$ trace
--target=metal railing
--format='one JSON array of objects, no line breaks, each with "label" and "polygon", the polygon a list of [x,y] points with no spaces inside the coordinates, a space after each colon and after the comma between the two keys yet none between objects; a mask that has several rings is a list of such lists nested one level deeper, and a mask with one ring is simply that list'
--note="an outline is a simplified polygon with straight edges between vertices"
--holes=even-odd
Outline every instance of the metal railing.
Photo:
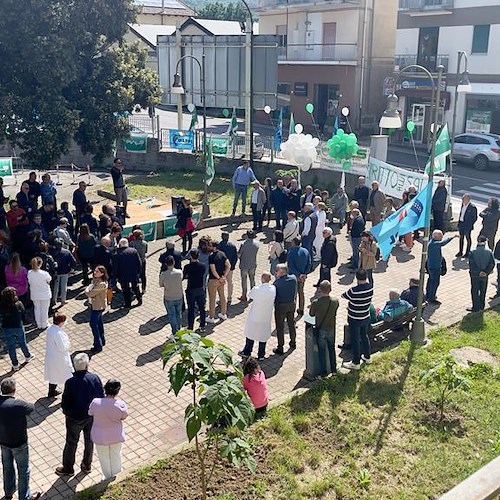
[{"label": "metal railing", "polygon": [[445,8],[454,8],[454,0],[399,0],[399,10],[439,10]]},{"label": "metal railing", "polygon": [[145,114],[132,114],[128,116],[128,121],[130,126],[139,129],[144,132],[153,137],[157,137],[157,121],[155,116],[151,117]]},{"label": "metal railing", "polygon": [[[448,70],[449,60],[449,55],[445,54],[439,54],[435,56],[424,56],[416,54],[403,54],[399,55],[394,55],[394,64],[400,69],[406,66],[417,64],[423,66],[431,72],[437,72],[437,68],[439,65],[443,65],[445,74]],[[407,72],[417,72],[418,68],[410,68]]]},{"label": "metal railing", "polygon": [[288,44],[285,46],[278,47],[278,60],[297,61],[330,61],[334,62],[347,61],[357,61],[357,44]]},{"label": "metal railing", "polygon": [[[259,0],[258,5],[258,9],[263,8],[261,9],[283,6],[290,6],[304,4],[316,4],[319,2],[316,0]],[[345,0],[329,0],[328,3],[329,7],[337,5],[344,5],[348,2]],[[349,0],[349,4],[354,4],[359,3],[359,0]]]}]

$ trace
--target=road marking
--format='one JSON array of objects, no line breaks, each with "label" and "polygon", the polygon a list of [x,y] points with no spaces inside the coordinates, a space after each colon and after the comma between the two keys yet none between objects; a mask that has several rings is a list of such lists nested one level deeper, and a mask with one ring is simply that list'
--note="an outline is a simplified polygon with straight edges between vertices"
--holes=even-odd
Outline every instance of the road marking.
[{"label": "road marking", "polygon": [[464,195],[465,194],[466,194],[470,195],[473,200],[476,199],[482,199],[487,201],[492,196],[488,194],[489,195],[478,193],[477,193],[471,190],[467,191],[463,190],[456,191],[456,193]]}]

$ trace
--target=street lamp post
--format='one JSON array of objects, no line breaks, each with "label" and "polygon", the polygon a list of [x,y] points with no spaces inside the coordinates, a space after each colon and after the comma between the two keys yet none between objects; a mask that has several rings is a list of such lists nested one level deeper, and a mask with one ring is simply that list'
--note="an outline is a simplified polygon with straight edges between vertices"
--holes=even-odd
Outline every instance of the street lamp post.
[{"label": "street lamp post", "polygon": [[253,170],[253,151],[254,147],[253,122],[254,95],[253,72],[253,49],[254,45],[253,26],[253,16],[248,4],[245,0],[241,0],[245,7],[248,13],[247,22],[246,34],[249,35],[250,40],[246,42],[249,49],[246,55],[248,72],[245,77],[249,80],[249,85],[247,91],[249,94],[249,107],[247,119],[249,120],[249,158],[250,166]]},{"label": "street lamp post", "polygon": [[[380,128],[401,128],[401,118],[397,109],[398,103],[398,99],[395,94],[396,84],[403,73],[410,68],[416,68],[426,73],[432,82],[433,94],[435,94],[433,123],[432,132],[432,142],[430,164],[428,178],[428,184],[432,186],[433,182],[436,141],[438,129],[439,109],[442,78],[444,68],[442,65],[438,66],[438,75],[437,88],[433,77],[429,71],[424,67],[419,65],[410,65],[403,68],[399,73],[394,82],[392,95],[388,96],[388,106],[380,120],[379,125]],[[410,339],[413,343],[423,345],[427,342],[425,332],[425,324],[422,317],[423,307],[423,292],[430,228],[430,208],[432,197],[432,188],[427,192],[427,198],[426,202],[428,209],[425,221],[420,270],[419,285],[416,317],[410,335]]]},{"label": "street lamp post", "polygon": [[198,64],[200,72],[200,76],[201,98],[203,106],[203,149],[202,160],[204,171],[204,190],[201,219],[204,219],[210,216],[210,207],[208,203],[208,188],[206,176],[206,146],[207,142],[206,125],[206,102],[205,79],[205,55],[203,52],[201,64],[198,58],[190,54],[186,54],[178,59],[176,65],[176,71],[174,77],[174,81],[170,91],[174,94],[185,94],[185,90],[182,84],[181,77],[178,70],[180,64],[184,59],[189,58],[193,60]]},{"label": "street lamp post", "polygon": [[[455,138],[456,117],[457,113],[457,106],[459,93],[466,93],[472,91],[467,68],[468,62],[467,52],[458,50],[455,89],[452,124],[451,137],[450,167],[450,177],[453,178],[453,157]],[[465,58],[465,71],[460,75],[461,58]]]}]

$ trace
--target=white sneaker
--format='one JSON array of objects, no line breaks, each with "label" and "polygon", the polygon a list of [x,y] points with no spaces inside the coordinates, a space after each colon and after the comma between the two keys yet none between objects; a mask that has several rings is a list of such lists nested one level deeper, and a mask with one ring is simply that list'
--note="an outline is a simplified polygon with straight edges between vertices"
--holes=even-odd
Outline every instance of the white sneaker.
[{"label": "white sneaker", "polygon": [[206,319],[206,323],[213,324],[214,324],[218,321],[216,319],[211,317],[207,317]]},{"label": "white sneaker", "polygon": [[367,363],[367,365],[372,363],[373,361],[371,357],[368,358],[363,355],[362,354],[361,359],[366,365]]},{"label": "white sneaker", "polygon": [[17,365],[12,365],[12,370],[15,372],[19,371],[20,367],[19,364]]},{"label": "white sneaker", "polygon": [[28,363],[30,363],[34,358],[35,360],[35,355],[32,354],[31,356],[25,358],[25,362]]},{"label": "white sneaker", "polygon": [[225,314],[220,313],[218,314],[218,318],[220,318],[222,320],[227,320],[228,318],[229,317]]},{"label": "white sneaker", "polygon": [[343,366],[348,369],[353,370],[360,370],[361,366],[361,364],[355,364],[354,362],[350,361],[351,362],[344,363]]}]

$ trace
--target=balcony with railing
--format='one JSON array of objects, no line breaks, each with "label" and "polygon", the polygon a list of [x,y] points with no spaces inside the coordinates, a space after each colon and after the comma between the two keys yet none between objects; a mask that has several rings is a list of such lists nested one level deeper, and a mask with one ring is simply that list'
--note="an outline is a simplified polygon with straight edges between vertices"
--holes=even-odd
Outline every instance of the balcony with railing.
[{"label": "balcony with railing", "polygon": [[[414,54],[405,54],[403,55],[395,55],[395,69],[398,71],[404,67],[409,65],[416,64],[423,66],[432,73],[436,72],[439,65],[444,66],[444,73],[448,72],[449,55],[426,56]],[[407,71],[418,71],[417,69],[411,68]]]},{"label": "balcony with railing", "polygon": [[357,61],[357,44],[289,44],[287,45],[278,47],[278,61],[313,61],[337,64],[341,62],[350,62]]},{"label": "balcony with railing", "polygon": [[454,0],[399,0],[399,10],[406,11],[432,11],[434,10],[439,11],[451,9],[454,7]]},{"label": "balcony with railing", "polygon": [[[283,7],[291,7],[295,5],[313,4],[316,5],[323,3],[327,3],[329,9],[335,8],[335,6],[346,6],[346,0],[258,0],[258,9],[263,9],[263,10],[276,8]],[[356,4],[360,4],[359,0],[349,0],[348,5]]]}]

